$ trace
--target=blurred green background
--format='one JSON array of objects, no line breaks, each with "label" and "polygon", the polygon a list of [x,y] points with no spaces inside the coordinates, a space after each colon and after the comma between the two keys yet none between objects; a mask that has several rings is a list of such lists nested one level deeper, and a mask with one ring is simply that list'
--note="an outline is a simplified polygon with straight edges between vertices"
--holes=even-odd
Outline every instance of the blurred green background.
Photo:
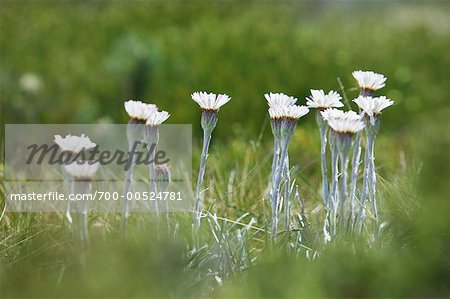
[{"label": "blurred green background", "polygon": [[[189,94],[199,90],[230,94],[232,101],[221,109],[206,173],[207,203],[213,205],[212,211],[234,220],[247,211],[256,219],[255,227],[263,227],[264,221],[262,198],[265,194],[270,167],[272,141],[267,119],[267,106],[263,96],[266,91],[283,92],[297,97],[302,105],[311,88],[340,90],[339,77],[350,100],[358,94],[351,72],[358,69],[375,71],[387,75],[387,86],[376,94],[391,97],[396,103],[384,113],[376,150],[381,212],[388,226],[381,239],[368,247],[366,241],[341,239],[325,248],[316,247],[321,236],[319,141],[313,113],[302,119],[290,147],[290,153],[311,226],[311,235],[302,241],[321,253],[316,261],[265,246],[261,233],[249,242],[250,256],[256,260],[255,266],[223,271],[223,244],[215,244],[211,236],[205,237],[206,251],[193,257],[190,251],[190,216],[174,215],[182,225],[177,238],[156,242],[152,224],[138,223],[142,219],[134,217],[129,241],[121,242],[118,236],[118,218],[113,215],[90,215],[93,244],[86,259],[74,240],[62,214],[6,214],[0,223],[0,295],[52,297],[85,296],[110,297],[241,297],[449,297],[450,203],[448,194],[450,134],[450,4],[443,1],[169,1],[0,1],[0,94],[2,123],[125,123],[128,119],[123,107],[124,100],[137,99],[154,103],[173,114],[168,123],[193,123],[195,136],[194,165],[198,165],[200,141],[200,110]],[[219,288],[215,275],[227,274],[224,288]],[[239,263],[230,260],[231,268]]]},{"label": "blurred green background", "polygon": [[235,135],[257,136],[267,113],[263,94],[270,91],[283,92],[298,97],[302,104],[310,88],[339,89],[337,78],[341,78],[351,100],[357,93],[351,72],[358,69],[379,71],[388,77],[388,85],[381,93],[395,100],[397,106],[385,115],[384,129],[399,130],[422,115],[448,104],[450,69],[450,30],[449,5],[443,3],[432,5],[421,3],[350,1],[277,2],[263,1],[178,1],[174,2],[156,1],[1,1],[1,98],[4,123],[90,123],[100,121],[123,123],[128,120],[122,104],[126,99],[139,99],[155,103],[172,114],[171,123],[198,123],[199,109],[190,98],[190,93],[199,90],[230,94],[232,101],[220,114],[223,124],[216,131],[220,136]]}]

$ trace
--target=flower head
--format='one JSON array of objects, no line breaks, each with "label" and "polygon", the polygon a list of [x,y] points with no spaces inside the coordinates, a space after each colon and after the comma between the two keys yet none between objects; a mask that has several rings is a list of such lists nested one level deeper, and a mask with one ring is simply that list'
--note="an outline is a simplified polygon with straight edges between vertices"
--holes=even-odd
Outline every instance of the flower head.
[{"label": "flower head", "polygon": [[346,118],[332,118],[328,120],[328,122],[329,126],[336,132],[340,134],[352,134],[356,133],[360,131],[365,128],[365,124],[362,120],[358,120]]},{"label": "flower head", "polygon": [[286,120],[286,119],[295,121],[309,112],[309,109],[305,106],[292,105],[290,106],[278,106],[269,108],[269,114],[271,119],[274,120],[282,119]]},{"label": "flower head", "polygon": [[376,73],[372,71],[354,71],[352,74],[355,79],[357,80],[359,88],[364,92],[369,91],[367,92],[372,92],[382,88],[385,86],[386,77],[384,75]]},{"label": "flower head", "polygon": [[360,108],[370,119],[371,123],[373,124],[376,116],[380,115],[382,110],[394,104],[394,101],[391,100],[385,97],[386,96],[376,97],[372,98],[372,97],[359,96],[359,97],[354,100],[353,100]]},{"label": "flower head", "polygon": [[301,106],[294,105],[290,106],[278,106],[269,108],[269,113],[271,120],[271,125],[273,134],[277,138],[281,138],[286,141],[290,140],[295,130],[296,125],[299,118],[307,114],[310,110],[305,106]]},{"label": "flower head", "polygon": [[324,109],[335,107],[343,107],[344,105],[340,100],[342,99],[340,95],[336,91],[330,90],[327,95],[323,90],[317,90],[311,89],[311,97],[307,98],[307,102],[306,103],[309,108],[313,108]]},{"label": "flower head", "polygon": [[364,122],[362,121],[362,117],[355,112],[350,110],[351,111],[344,111],[336,109],[329,109],[320,112],[323,118],[328,124],[335,132],[343,134],[350,134],[358,132],[364,128]]},{"label": "flower head", "polygon": [[99,162],[97,162],[85,160],[86,161],[79,162],[81,161],[74,162],[70,164],[64,165],[65,170],[71,175],[76,178],[81,179],[90,179],[93,177],[99,166]]},{"label": "flower head", "polygon": [[204,110],[211,111],[218,111],[220,108],[222,106],[231,100],[231,99],[228,95],[224,94],[219,94],[217,95],[213,93],[199,92],[194,92],[191,96],[194,101],[198,103],[200,107]]},{"label": "flower head", "polygon": [[153,113],[157,111],[157,106],[153,104],[150,104],[144,103],[140,101],[129,100],[124,103],[124,106],[126,111],[130,117],[130,118],[145,122],[149,116]]},{"label": "flower head", "polygon": [[67,135],[64,137],[57,135],[54,136],[54,143],[55,143],[60,147],[62,151],[65,151],[73,153],[79,153],[79,152],[93,148],[97,145],[91,141],[89,137],[84,134],[80,135],[82,136],[71,135]]},{"label": "flower head", "polygon": [[157,111],[149,115],[148,119],[147,117],[146,125],[151,126],[157,126],[161,124],[165,121],[170,117],[170,114],[166,111]]},{"label": "flower head", "polygon": [[283,93],[271,93],[267,94],[267,92],[264,96],[266,99],[270,108],[281,106],[291,106],[295,104],[297,100],[297,98],[290,96],[287,95]]},{"label": "flower head", "polygon": [[345,111],[337,109],[331,108],[320,112],[324,120],[328,121],[331,119],[337,119],[337,118],[341,119],[356,120],[360,120],[361,118],[362,117],[355,112],[350,110],[351,111]]}]

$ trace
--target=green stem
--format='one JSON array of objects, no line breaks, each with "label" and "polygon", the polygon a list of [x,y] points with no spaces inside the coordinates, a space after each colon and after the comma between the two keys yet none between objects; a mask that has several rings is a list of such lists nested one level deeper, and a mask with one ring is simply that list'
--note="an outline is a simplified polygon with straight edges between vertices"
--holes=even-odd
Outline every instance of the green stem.
[{"label": "green stem", "polygon": [[200,216],[200,196],[201,188],[204,176],[206,166],[206,162],[208,154],[209,146],[210,144],[212,131],[210,131],[204,130],[203,143],[203,147],[202,151],[200,167],[198,177],[195,195],[194,198],[194,225],[196,228],[199,226]]}]

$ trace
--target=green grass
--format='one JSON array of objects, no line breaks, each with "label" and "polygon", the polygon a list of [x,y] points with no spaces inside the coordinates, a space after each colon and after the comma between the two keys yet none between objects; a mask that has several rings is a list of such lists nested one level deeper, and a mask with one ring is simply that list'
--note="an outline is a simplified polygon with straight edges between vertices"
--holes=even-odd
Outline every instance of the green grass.
[{"label": "green grass", "polygon": [[[435,181],[422,176],[423,172],[432,171],[435,156],[445,152],[435,152],[430,159],[428,147],[422,148],[411,139],[412,148],[402,147],[403,151],[417,151],[417,156],[407,158],[402,167],[396,165],[394,138],[380,133],[380,145],[377,149],[377,160],[383,171],[380,177],[381,217],[388,224],[381,235],[374,243],[365,233],[360,237],[341,234],[329,245],[323,246],[321,231],[323,212],[316,210],[321,206],[319,167],[317,159],[310,164],[310,170],[300,168],[306,164],[302,157],[314,156],[316,145],[296,144],[303,152],[298,161],[292,163],[301,169],[292,175],[298,182],[305,205],[306,226],[288,235],[280,235],[276,244],[272,244],[266,229],[266,219],[270,210],[262,201],[270,171],[270,145],[265,143],[249,142],[237,137],[231,145],[225,145],[217,142],[213,145],[208,162],[206,178],[206,208],[212,212],[204,218],[200,230],[200,248],[193,249],[192,230],[192,214],[171,213],[170,231],[156,232],[156,225],[150,214],[134,214],[130,219],[126,239],[119,238],[120,214],[90,214],[91,247],[83,251],[80,243],[67,224],[63,214],[47,213],[6,213],[1,220],[1,284],[2,296],[38,297],[195,297],[202,296],[224,298],[275,297],[423,297],[448,295],[448,248],[447,217],[443,218],[450,204],[442,199],[440,191],[429,192],[430,184],[435,186]],[[418,131],[414,138],[441,145],[440,150],[446,151],[449,139],[439,135],[449,121],[441,121],[440,126]],[[304,133],[300,125],[296,138],[318,139],[317,131],[310,127]],[[298,151],[290,151],[293,158]],[[216,277],[223,281],[222,287]]]}]

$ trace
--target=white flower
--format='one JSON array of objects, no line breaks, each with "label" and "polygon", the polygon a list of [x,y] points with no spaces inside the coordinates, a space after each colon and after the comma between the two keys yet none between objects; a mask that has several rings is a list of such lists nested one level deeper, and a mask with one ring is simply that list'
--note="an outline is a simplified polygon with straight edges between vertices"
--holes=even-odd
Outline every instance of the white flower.
[{"label": "white flower", "polygon": [[390,106],[394,104],[394,101],[388,99],[384,96],[378,97],[373,97],[375,98],[369,97],[359,96],[359,97],[354,100],[353,100],[367,116],[369,116],[370,120],[373,125],[374,121],[374,117],[381,114],[381,111]]},{"label": "white flower", "polygon": [[290,106],[295,104],[297,100],[297,98],[281,93],[271,93],[267,94],[267,92],[264,96],[266,99],[268,103],[269,107],[286,106]]},{"label": "white flower", "polygon": [[330,90],[327,95],[323,90],[315,90],[311,89],[311,97],[307,98],[307,102],[306,103],[309,108],[317,108],[322,109],[336,107],[343,107],[344,105],[340,100],[342,99],[340,95],[336,91]]},{"label": "white flower", "polygon": [[326,120],[331,128],[335,131],[342,134],[351,133],[355,133],[363,129],[365,125],[363,121],[362,122],[362,117],[355,112],[350,110],[351,111],[344,111],[336,109],[328,109],[321,112],[322,117]]},{"label": "white flower", "polygon": [[70,164],[64,165],[64,167],[67,173],[74,177],[84,179],[90,179],[93,177],[99,166],[99,162],[87,161],[87,160],[82,162],[82,164],[77,164],[81,162],[80,161],[74,162]]},{"label": "white flower", "polygon": [[157,106],[153,104],[150,104],[144,103],[140,101],[129,100],[124,103],[124,106],[126,111],[130,117],[131,118],[143,121],[146,121],[150,114],[151,114],[157,111]]},{"label": "white flower", "polygon": [[149,115],[148,119],[147,117],[146,125],[153,126],[157,126],[161,124],[165,121],[170,117],[170,114],[166,111],[157,111]]},{"label": "white flower", "polygon": [[362,117],[355,112],[350,110],[351,111],[345,111],[337,109],[331,108],[330,108],[320,112],[324,120],[328,121],[331,119],[337,119],[360,120],[361,118]]},{"label": "white flower", "polygon": [[287,119],[296,120],[305,115],[309,112],[309,109],[305,106],[292,105],[290,106],[278,106],[269,108],[269,112],[270,118],[274,120],[279,119]]},{"label": "white flower", "polygon": [[74,153],[78,153],[84,150],[87,150],[95,147],[97,145],[91,141],[89,137],[84,134],[80,135],[82,136],[71,135],[67,135],[64,137],[59,136],[61,135],[55,135],[54,138],[54,143],[55,143],[60,147],[62,151],[65,151]]},{"label": "white flower", "polygon": [[222,106],[231,100],[231,99],[228,95],[224,94],[219,94],[217,95],[213,93],[199,92],[194,92],[191,96],[193,100],[199,104],[202,109],[207,110],[218,111],[221,106]]},{"label": "white flower", "polygon": [[381,111],[390,106],[394,104],[394,101],[393,101],[389,99],[384,96],[378,97],[370,97],[360,96],[354,100],[353,101],[369,116],[381,114]]},{"label": "white flower", "polygon": [[345,118],[332,118],[328,120],[328,122],[329,126],[336,132],[342,134],[352,134],[362,130],[365,126],[365,124],[362,120],[358,120]]},{"label": "white flower", "polygon": [[386,78],[384,75],[376,73],[372,71],[354,71],[352,74],[355,79],[356,79],[361,90],[364,90],[375,91],[384,87],[385,85]]}]

